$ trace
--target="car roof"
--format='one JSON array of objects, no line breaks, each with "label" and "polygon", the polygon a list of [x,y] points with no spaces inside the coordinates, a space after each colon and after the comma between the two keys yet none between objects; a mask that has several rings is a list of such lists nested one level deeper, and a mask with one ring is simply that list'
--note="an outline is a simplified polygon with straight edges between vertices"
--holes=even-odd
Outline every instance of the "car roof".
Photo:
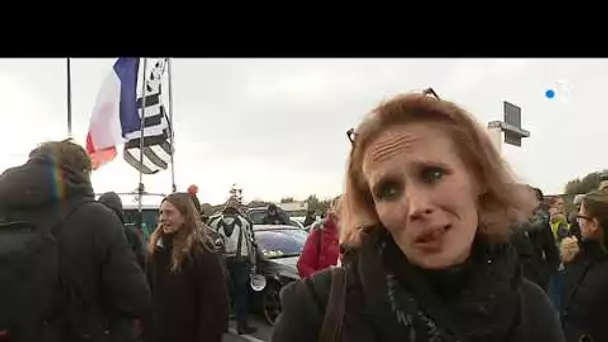
[{"label": "car roof", "polygon": [[[258,207],[248,208],[249,213],[250,212],[255,211],[266,211],[268,210],[268,206],[260,206],[262,207]],[[279,211],[284,212],[286,211],[277,205],[276,207],[278,210]]]},{"label": "car roof", "polygon": [[[164,194],[150,193],[144,193],[142,196],[142,209],[147,210],[158,210],[161,202],[165,196]],[[138,197],[137,193],[117,193],[121,200],[123,204],[123,210],[138,210]],[[101,194],[97,194],[95,196],[97,200]]]},{"label": "car roof", "polygon": [[295,226],[289,225],[254,225],[253,228],[254,231],[261,231],[282,230],[303,230]]}]

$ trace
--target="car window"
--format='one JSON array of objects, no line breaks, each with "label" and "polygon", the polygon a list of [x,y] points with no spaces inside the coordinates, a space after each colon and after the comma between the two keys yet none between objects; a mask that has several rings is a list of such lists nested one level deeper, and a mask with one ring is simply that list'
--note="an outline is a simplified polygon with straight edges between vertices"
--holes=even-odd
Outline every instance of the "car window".
[{"label": "car window", "polygon": [[287,230],[277,230],[259,231],[255,233],[256,242],[261,251],[264,256],[271,259],[274,258],[298,256],[300,255],[306,241],[307,235],[304,231],[293,229]]},{"label": "car window", "polygon": [[[158,223],[158,210],[150,209],[142,209],[143,219],[143,225],[142,234],[146,242],[149,237],[156,227]],[[125,209],[124,212],[125,226],[136,226],[138,212],[137,209]]]},{"label": "car window", "polygon": [[256,211],[251,211],[249,214],[250,217],[254,224],[254,225],[258,225],[263,224],[265,216],[266,216],[266,211],[258,210]]},{"label": "car window", "polygon": [[[254,210],[250,210],[248,214],[254,225],[260,225],[264,224],[264,218],[265,218],[267,214],[267,210],[265,209],[259,210],[261,209],[256,209]],[[287,224],[291,226],[297,227],[302,229],[304,227],[299,223],[291,219],[288,213],[279,208],[280,213],[285,216],[288,220]]]}]

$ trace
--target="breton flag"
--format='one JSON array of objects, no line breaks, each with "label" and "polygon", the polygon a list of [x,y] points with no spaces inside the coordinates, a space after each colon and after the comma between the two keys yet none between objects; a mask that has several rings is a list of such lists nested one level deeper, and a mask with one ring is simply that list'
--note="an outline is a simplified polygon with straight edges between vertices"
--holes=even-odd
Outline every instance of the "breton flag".
[{"label": "breton flag", "polygon": [[[86,148],[95,169],[115,159],[118,147],[124,143],[124,157],[127,162],[139,171],[146,174],[152,174],[168,168],[173,150],[170,143],[171,127],[162,99],[162,77],[164,73],[166,59],[157,59],[150,71],[140,70],[140,58],[119,58],[115,63],[111,73],[101,86],[92,115],[86,141]],[[140,143],[142,135],[140,131],[142,111],[142,104],[141,83],[144,78],[146,74],[146,96],[143,113],[144,119],[143,141],[144,145],[142,162],[140,162]]]},{"label": "breton flag", "polygon": [[[123,154],[125,160],[132,166],[140,172],[147,174],[153,174],[166,169],[170,166],[173,150],[171,144],[171,138],[172,130],[164,104],[162,93],[162,78],[165,73],[166,59],[157,59],[152,68],[146,75],[146,92],[144,108],[144,124],[143,135],[139,126],[136,131],[130,132],[125,135],[126,141]],[[142,100],[141,95],[137,100],[137,105],[141,117]],[[143,138],[143,156],[142,156],[140,147]]]}]

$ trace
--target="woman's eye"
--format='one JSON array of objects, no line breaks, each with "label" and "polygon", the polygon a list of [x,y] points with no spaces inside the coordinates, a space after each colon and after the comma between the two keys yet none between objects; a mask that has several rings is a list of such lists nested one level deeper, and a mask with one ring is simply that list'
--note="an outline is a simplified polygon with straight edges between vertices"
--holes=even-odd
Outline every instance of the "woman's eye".
[{"label": "woman's eye", "polygon": [[376,189],[375,193],[375,197],[380,200],[391,200],[398,197],[402,190],[402,185],[397,182],[391,181],[387,181],[380,184]]},{"label": "woman's eye", "polygon": [[442,179],[445,174],[446,173],[444,169],[437,167],[428,167],[424,169],[423,168],[421,176],[424,182],[430,184],[432,184]]}]

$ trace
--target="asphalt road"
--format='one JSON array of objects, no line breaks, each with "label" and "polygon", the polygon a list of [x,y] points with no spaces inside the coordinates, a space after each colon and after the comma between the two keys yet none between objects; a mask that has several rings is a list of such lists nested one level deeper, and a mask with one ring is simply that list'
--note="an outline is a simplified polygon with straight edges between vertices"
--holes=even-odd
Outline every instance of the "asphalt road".
[{"label": "asphalt road", "polygon": [[236,322],[232,321],[230,322],[230,326],[229,333],[224,335],[223,342],[266,342],[270,340],[271,333],[273,328],[260,318],[253,315],[250,319],[250,324],[258,329],[256,333],[249,335],[244,335],[238,336],[236,329]]}]

